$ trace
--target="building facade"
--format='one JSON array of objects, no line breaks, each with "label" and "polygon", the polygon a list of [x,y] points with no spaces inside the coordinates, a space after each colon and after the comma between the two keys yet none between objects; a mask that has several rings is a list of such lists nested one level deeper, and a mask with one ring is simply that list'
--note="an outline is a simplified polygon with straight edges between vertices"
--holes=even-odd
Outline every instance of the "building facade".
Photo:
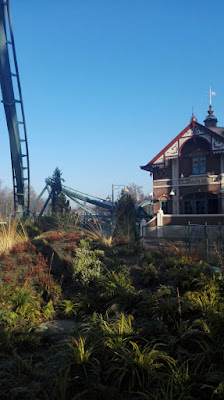
[{"label": "building facade", "polygon": [[[223,223],[224,221],[224,127],[217,127],[217,120],[213,113],[212,107],[210,103],[208,114],[204,121],[204,125],[201,125],[193,115],[188,126],[178,135],[146,165],[140,168],[153,174],[154,214],[156,214],[159,210],[163,210],[164,215],[181,216],[184,224],[184,215],[188,221],[191,216],[205,217],[210,223],[209,218],[216,223],[223,214]],[[199,223],[201,221],[193,219],[193,222]]]}]

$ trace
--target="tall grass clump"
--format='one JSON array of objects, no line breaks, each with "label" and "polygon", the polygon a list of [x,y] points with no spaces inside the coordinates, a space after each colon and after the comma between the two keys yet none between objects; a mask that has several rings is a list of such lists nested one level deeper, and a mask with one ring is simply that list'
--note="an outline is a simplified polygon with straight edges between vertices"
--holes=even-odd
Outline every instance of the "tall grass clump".
[{"label": "tall grass clump", "polygon": [[8,223],[6,224],[1,224],[0,227],[0,253],[7,253],[12,249],[15,244],[20,243],[27,241],[28,241],[28,236],[23,225],[21,221],[18,217],[13,218],[15,219],[10,219]]},{"label": "tall grass clump", "polygon": [[87,222],[86,224],[86,228],[83,230],[85,234],[93,240],[98,242],[101,246],[106,247],[112,247],[112,246],[114,243],[112,236],[108,236],[108,237],[104,234],[101,225],[96,221],[92,221],[94,222]]}]

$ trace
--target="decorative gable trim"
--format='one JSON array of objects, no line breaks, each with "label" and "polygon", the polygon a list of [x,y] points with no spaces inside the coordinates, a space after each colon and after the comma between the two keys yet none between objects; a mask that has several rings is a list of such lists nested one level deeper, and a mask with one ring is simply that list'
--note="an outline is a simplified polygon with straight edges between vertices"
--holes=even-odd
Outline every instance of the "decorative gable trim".
[{"label": "decorative gable trim", "polygon": [[193,136],[193,130],[192,129],[188,129],[187,132],[186,132],[181,136],[184,138],[188,138]]},{"label": "decorative gable trim", "polygon": [[178,150],[179,146],[178,145],[178,141],[176,141],[165,153],[165,158],[166,158],[170,159],[168,158],[178,157]]},{"label": "decorative gable trim", "polygon": [[212,137],[212,151],[215,153],[219,153],[224,151],[224,141],[216,138],[214,137]]},{"label": "decorative gable trim", "polygon": [[156,160],[152,166],[153,167],[155,167],[159,165],[164,164],[164,155],[161,156],[161,157]]},{"label": "decorative gable trim", "polygon": [[181,150],[185,142],[190,139],[194,136],[200,137],[208,141],[211,145],[211,151],[214,153],[224,153],[224,136],[223,138],[215,132],[204,126],[195,121],[193,121],[179,134],[159,153],[146,165],[141,167],[142,170],[152,171],[152,169],[159,166],[164,165],[166,159],[170,159],[179,157],[181,153]]}]

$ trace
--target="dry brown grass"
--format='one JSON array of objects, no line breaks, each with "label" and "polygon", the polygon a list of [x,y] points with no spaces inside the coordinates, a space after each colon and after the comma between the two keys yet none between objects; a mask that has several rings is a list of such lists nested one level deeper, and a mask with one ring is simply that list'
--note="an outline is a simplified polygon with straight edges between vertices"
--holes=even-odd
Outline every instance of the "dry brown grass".
[{"label": "dry brown grass", "polygon": [[181,243],[183,244],[176,245],[173,243],[166,240],[164,240],[164,243],[166,247],[168,252],[171,253],[168,255],[172,255],[177,256],[182,259],[185,259],[187,262],[190,261],[196,262],[201,260],[205,260],[206,258],[206,251],[205,247],[203,243],[199,243],[191,247],[191,252],[188,251],[190,250],[186,247],[186,243]]},{"label": "dry brown grass", "polygon": [[6,224],[1,224],[0,227],[0,253],[8,253],[16,244],[28,241],[29,238],[21,221],[18,217],[16,217],[12,220],[8,220],[10,221]]},{"label": "dry brown grass", "polygon": [[217,256],[218,264],[222,270],[223,272],[224,270],[224,266],[223,262],[222,257],[218,249],[216,242],[214,240],[213,244],[216,255]]},{"label": "dry brown grass", "polygon": [[86,223],[86,229],[83,229],[83,232],[88,236],[95,241],[96,241],[101,245],[105,247],[112,247],[114,243],[113,237],[111,236],[108,237],[104,234],[100,225],[97,221],[92,221],[94,222],[90,222]]}]

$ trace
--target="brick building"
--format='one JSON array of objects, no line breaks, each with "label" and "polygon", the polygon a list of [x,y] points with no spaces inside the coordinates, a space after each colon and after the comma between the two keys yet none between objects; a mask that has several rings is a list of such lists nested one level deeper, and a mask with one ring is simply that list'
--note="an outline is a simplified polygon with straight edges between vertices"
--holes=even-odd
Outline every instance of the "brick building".
[{"label": "brick building", "polygon": [[204,121],[204,125],[199,124],[193,114],[189,124],[158,154],[146,165],[140,168],[153,174],[154,210],[155,215],[161,208],[168,224],[180,224],[188,222],[197,223],[201,223],[206,220],[210,224],[219,222],[224,223],[224,127],[217,127],[217,120],[213,113],[212,107],[210,102],[208,114]]}]

